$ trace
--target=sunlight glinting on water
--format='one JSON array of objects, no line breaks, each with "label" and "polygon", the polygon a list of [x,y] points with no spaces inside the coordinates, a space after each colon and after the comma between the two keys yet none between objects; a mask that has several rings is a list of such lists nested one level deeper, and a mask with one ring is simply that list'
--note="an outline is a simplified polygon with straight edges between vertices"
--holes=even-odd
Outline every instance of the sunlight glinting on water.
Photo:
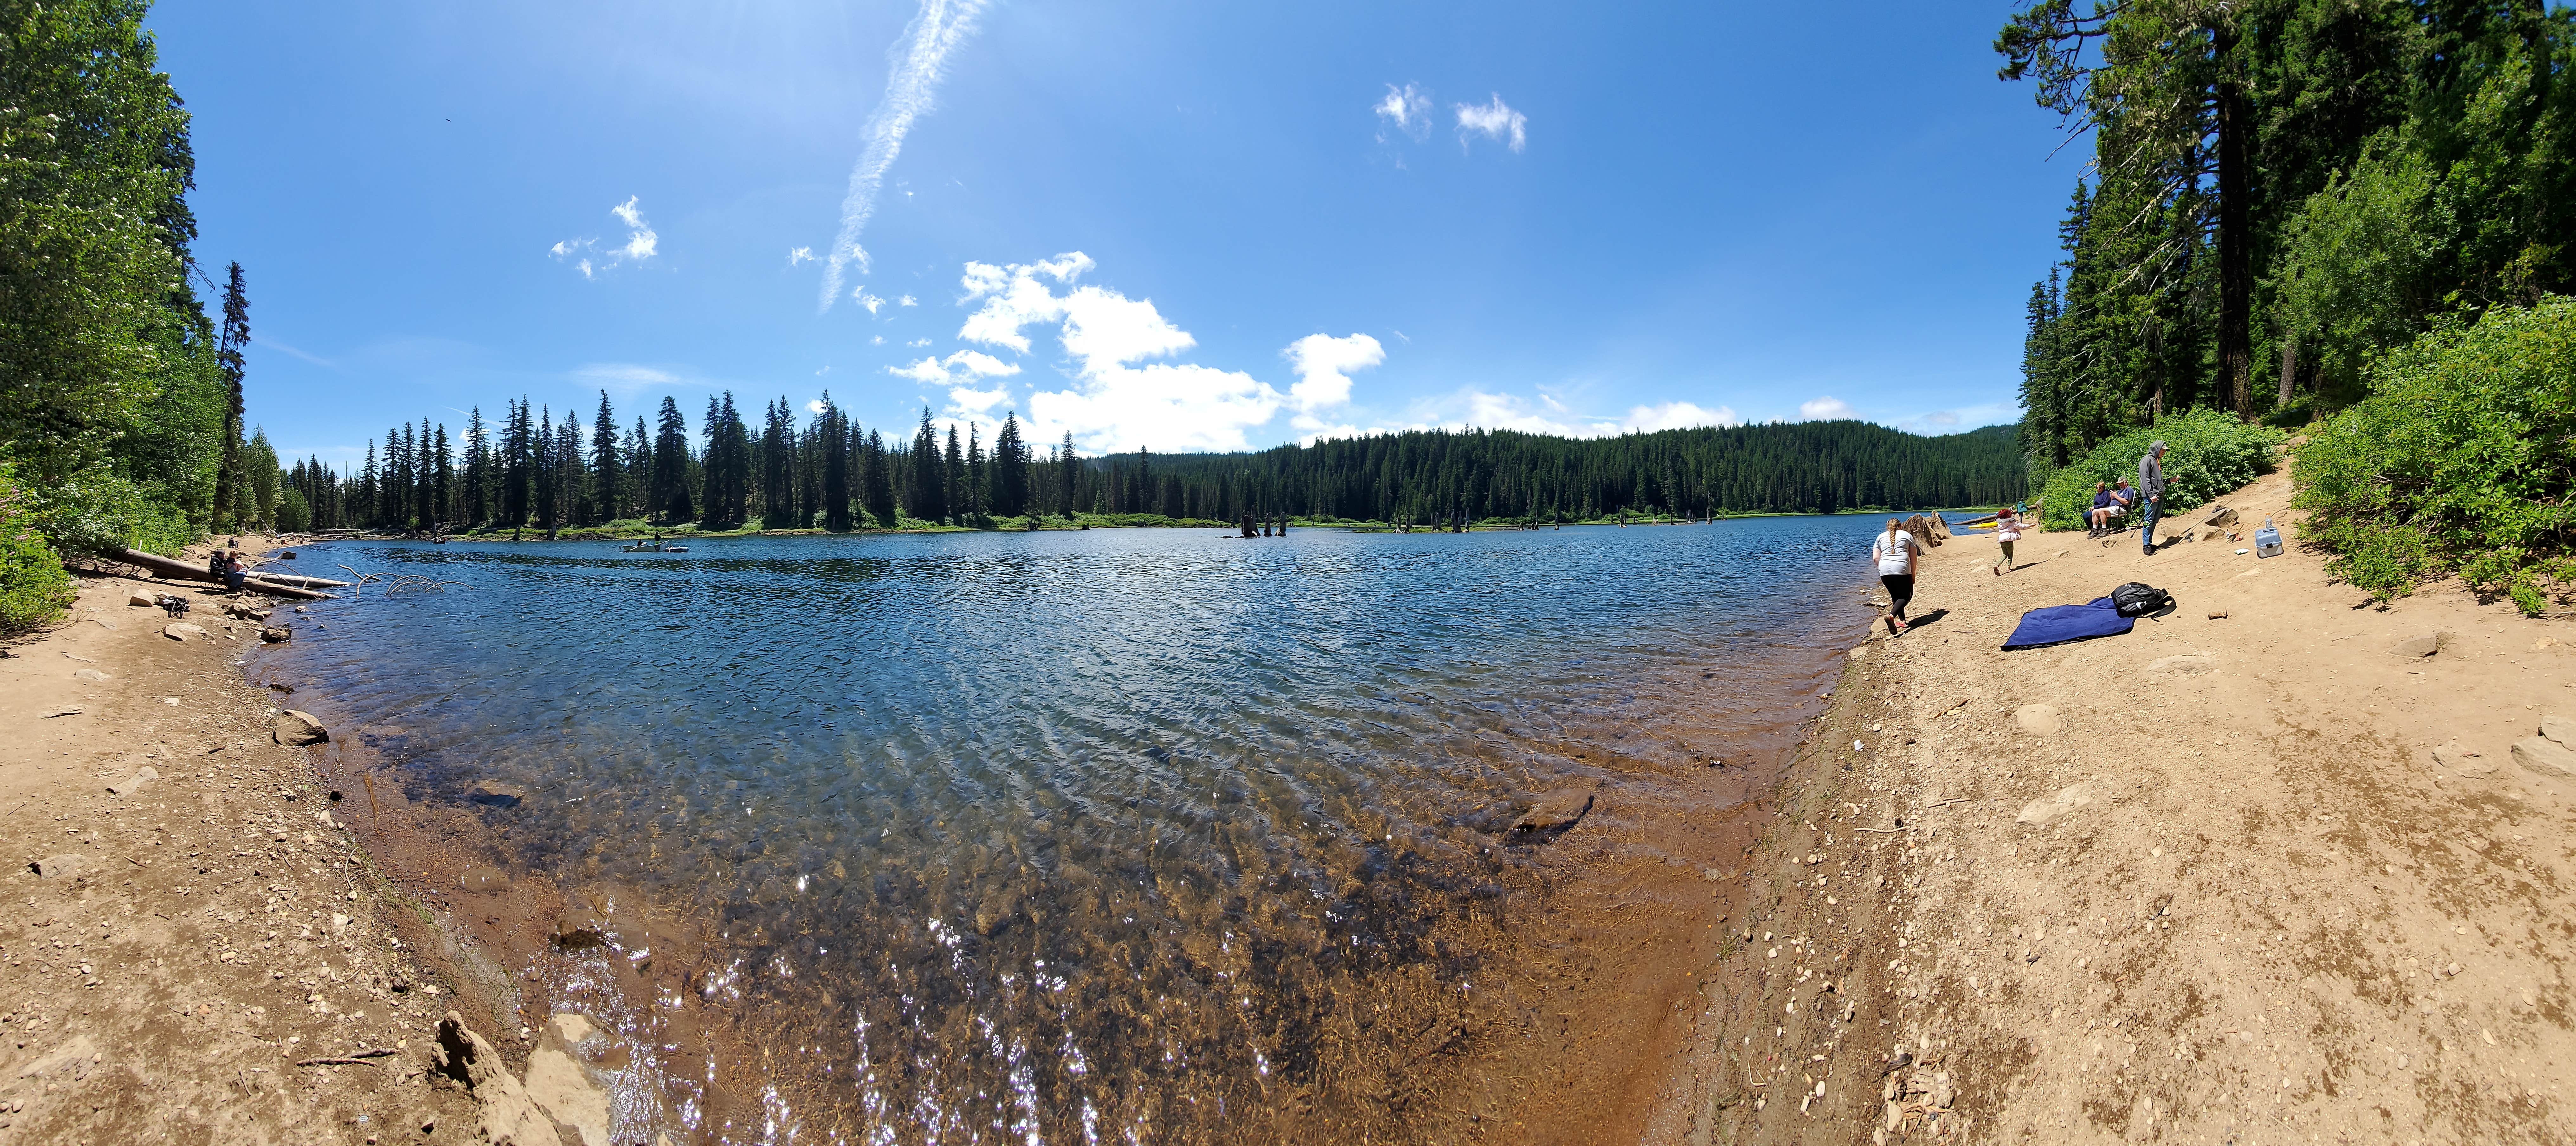
[{"label": "sunlight glinting on water", "polygon": [[[1813,622],[1817,601],[1861,580],[1868,518],[1786,518],[1645,529],[1390,536],[1302,530],[1280,539],[1229,540],[1178,530],[717,541],[689,555],[620,555],[609,545],[336,543],[313,554],[372,572],[427,572],[470,589],[318,604],[313,635],[265,661],[266,670],[327,683],[328,702],[416,801],[472,809],[501,860],[603,906],[612,934],[554,987],[643,1048],[617,1117],[720,1141],[1150,1141],[1290,1100],[1346,1104],[1333,1079],[1378,1065],[1345,1016],[1355,990],[1421,1022],[1481,1003],[1469,984],[1494,955],[1511,823],[1533,792],[1604,770],[1571,746],[1614,737],[1626,758],[1679,763],[1698,750],[1658,732],[1680,705],[1743,704],[1748,687],[1680,688],[1690,668],[1750,672],[1840,633]],[[706,1122],[705,1100],[751,1064],[719,1062],[719,1044],[788,1047],[750,1092],[750,1126]],[[469,804],[478,784],[514,785],[524,799]]]}]

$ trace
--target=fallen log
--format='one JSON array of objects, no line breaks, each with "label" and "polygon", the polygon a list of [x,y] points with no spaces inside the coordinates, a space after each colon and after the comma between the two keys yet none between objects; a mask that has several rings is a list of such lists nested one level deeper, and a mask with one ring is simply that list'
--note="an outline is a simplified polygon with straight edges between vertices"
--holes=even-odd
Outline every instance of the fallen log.
[{"label": "fallen log", "polygon": [[[103,554],[111,559],[143,568],[163,578],[192,580],[220,584],[221,580],[201,566],[130,549],[119,549]],[[245,578],[244,589],[273,596],[309,600],[336,599],[333,595],[302,587],[283,584],[259,578]]]},{"label": "fallen log", "polygon": [[277,584],[309,588],[329,588],[350,587],[351,582],[297,574],[281,573],[262,570],[251,574]]}]

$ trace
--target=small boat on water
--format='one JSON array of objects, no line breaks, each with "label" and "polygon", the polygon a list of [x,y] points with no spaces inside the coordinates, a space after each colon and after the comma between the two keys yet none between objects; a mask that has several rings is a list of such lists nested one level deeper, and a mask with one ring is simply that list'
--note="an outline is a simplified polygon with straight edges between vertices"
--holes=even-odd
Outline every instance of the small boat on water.
[{"label": "small boat on water", "polygon": [[667,544],[658,539],[648,541],[639,541],[622,546],[621,552],[631,553],[642,552],[665,553],[683,553],[688,552],[687,546]]}]

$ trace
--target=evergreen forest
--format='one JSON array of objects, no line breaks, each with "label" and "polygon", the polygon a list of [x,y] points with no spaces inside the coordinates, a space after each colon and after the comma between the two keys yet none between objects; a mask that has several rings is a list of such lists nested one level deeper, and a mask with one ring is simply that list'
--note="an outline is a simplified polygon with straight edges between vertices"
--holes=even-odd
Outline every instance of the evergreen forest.
[{"label": "evergreen forest", "polygon": [[2440,324],[2472,323],[2497,308],[2527,307],[2576,287],[2576,88],[2562,82],[2576,62],[2576,12],[2528,0],[2044,0],[2010,17],[1996,42],[2004,80],[2023,83],[2092,155],[2058,225],[2063,255],[2028,296],[2022,434],[2037,479],[2076,460],[2107,439],[2172,413],[2203,407],[2295,427],[2369,396],[2376,362]]},{"label": "evergreen forest", "polygon": [[283,472],[274,520],[283,528],[470,532],[690,526],[699,530],[985,527],[1034,517],[1233,522],[1245,517],[1408,523],[1587,521],[1626,515],[1685,516],[1996,504],[2022,494],[2021,448],[2009,426],[1928,438],[1855,421],[1672,430],[1589,440],[1487,430],[1427,430],[1289,445],[1252,453],[1080,457],[1069,437],[1037,451],[1011,416],[986,441],[981,426],[938,425],[927,410],[909,434],[862,428],[827,398],[805,418],[785,397],[766,404],[756,427],[741,415],[730,392],[708,399],[694,429],[673,397],[627,423],[604,392],[589,417],[513,399],[489,422],[474,408],[459,431],[428,420],[389,429],[352,473],[306,458]]}]

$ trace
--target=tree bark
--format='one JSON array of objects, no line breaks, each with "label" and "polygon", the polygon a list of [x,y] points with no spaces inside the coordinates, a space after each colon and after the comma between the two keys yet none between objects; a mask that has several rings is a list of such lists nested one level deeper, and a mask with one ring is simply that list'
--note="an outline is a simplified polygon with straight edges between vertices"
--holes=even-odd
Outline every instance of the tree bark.
[{"label": "tree bark", "polygon": [[2292,401],[2296,373],[2298,364],[2296,335],[2285,335],[2283,340],[2276,409],[2286,409]]},{"label": "tree bark", "polygon": [[2214,34],[2220,78],[2216,88],[2219,220],[2218,252],[2220,300],[2218,324],[2219,366],[2234,410],[2241,419],[2251,420],[2250,377],[2251,368],[2250,317],[2252,289],[2248,141],[2253,119],[2241,85],[2233,76],[2236,35],[2223,19]]}]

